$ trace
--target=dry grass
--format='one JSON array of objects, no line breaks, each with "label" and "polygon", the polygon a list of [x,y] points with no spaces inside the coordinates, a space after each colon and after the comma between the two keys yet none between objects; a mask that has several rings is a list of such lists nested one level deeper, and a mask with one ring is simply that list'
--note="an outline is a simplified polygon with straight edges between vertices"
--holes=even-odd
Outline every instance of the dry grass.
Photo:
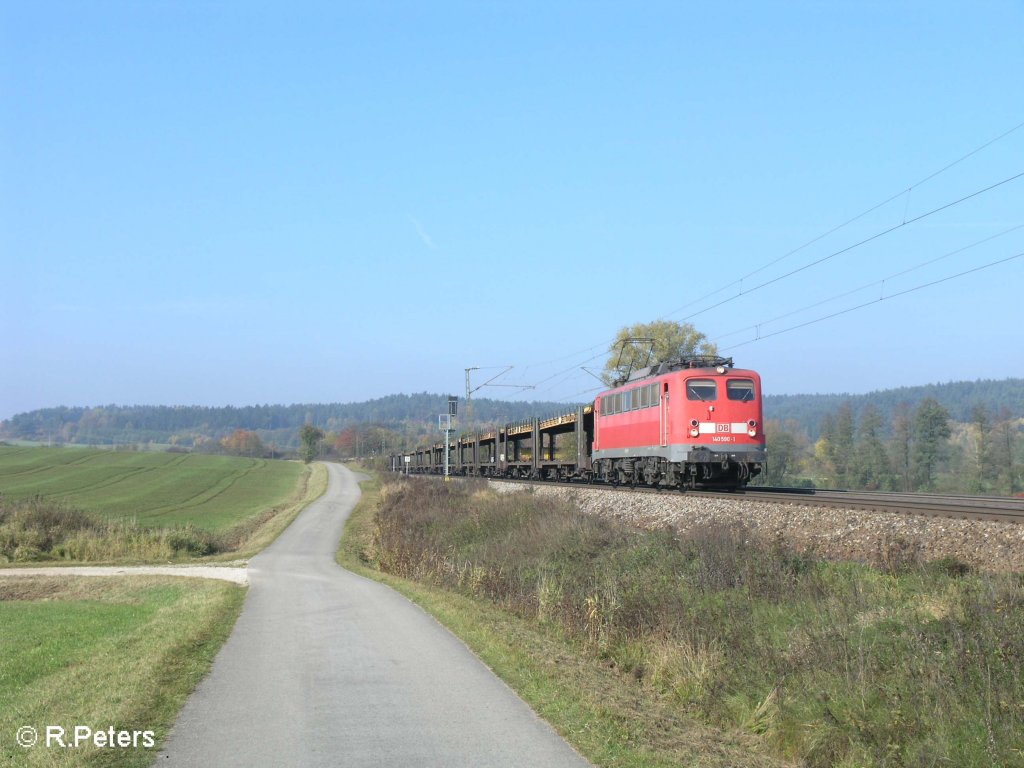
[{"label": "dry grass", "polygon": [[[373,480],[362,485],[363,497],[349,518],[339,549],[338,562],[364,575],[383,581],[426,609],[465,642],[537,712],[595,765],[629,768],[670,768],[687,765],[709,768],[766,768],[786,764],[764,754],[755,736],[735,729],[725,731],[700,723],[672,697],[637,683],[631,674],[625,674],[611,658],[596,658],[563,632],[553,620],[525,620],[490,601],[372,569],[381,543],[375,522],[380,505],[395,503],[399,488]],[[453,578],[462,579],[468,590],[483,590],[488,579],[482,571],[449,566]],[[548,580],[554,609],[562,603],[560,590],[555,600],[554,580]],[[489,499],[490,494],[473,491],[474,503]],[[484,522],[479,516],[473,525]]]},{"label": "dry grass", "polygon": [[[382,571],[448,591],[522,621],[531,633],[562,637],[587,664],[604,666],[647,701],[662,701],[724,734],[744,733],[764,750],[812,766],[853,765],[1023,765],[1019,736],[1024,729],[1024,581],[1020,575],[976,575],[947,562],[927,564],[894,543],[885,569],[820,561],[757,539],[746,529],[701,529],[682,540],[671,531],[639,531],[605,519],[583,515],[568,504],[528,493],[489,495],[477,484],[401,480],[385,484],[364,558]],[[652,738],[646,725],[632,724],[633,729]]]},{"label": "dry grass", "polygon": [[292,495],[280,504],[243,519],[234,526],[217,532],[190,523],[168,527],[141,524],[135,521],[105,519],[74,508],[64,502],[41,498],[12,499],[0,495],[0,563],[78,562],[89,563],[120,563],[177,562],[200,558],[217,560],[251,556],[271,542],[309,502],[322,495],[326,487],[326,471],[321,465],[313,465],[302,473]]}]

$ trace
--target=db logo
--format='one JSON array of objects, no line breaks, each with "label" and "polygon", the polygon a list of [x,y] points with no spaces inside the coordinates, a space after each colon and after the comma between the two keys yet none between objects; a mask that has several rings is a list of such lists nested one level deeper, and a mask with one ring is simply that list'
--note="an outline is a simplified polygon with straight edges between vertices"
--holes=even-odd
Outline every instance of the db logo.
[{"label": "db logo", "polygon": [[731,432],[731,425],[728,423],[720,423],[716,425],[717,432],[727,433]]}]

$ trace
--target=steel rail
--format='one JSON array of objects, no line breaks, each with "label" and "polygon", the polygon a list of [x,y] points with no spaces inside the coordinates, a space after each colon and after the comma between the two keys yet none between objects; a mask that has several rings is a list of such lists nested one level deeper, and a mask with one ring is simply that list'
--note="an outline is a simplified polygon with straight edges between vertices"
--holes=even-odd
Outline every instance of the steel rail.
[{"label": "steel rail", "polygon": [[806,504],[905,514],[915,514],[973,520],[991,520],[1005,522],[1024,523],[1024,498],[1007,497],[875,492],[822,489],[780,488],[764,487],[760,488],[748,488],[741,492],[745,498],[794,504]]},{"label": "steel rail", "polygon": [[[721,499],[742,499],[772,503],[819,506],[899,514],[909,514],[969,520],[1024,523],[1024,498],[1009,497],[925,494],[921,493],[896,493],[757,486],[734,491],[694,490],[684,491],[685,495]],[[675,490],[655,487],[508,478],[483,478],[487,480],[530,485],[556,486],[569,488],[661,494],[680,494]]]}]

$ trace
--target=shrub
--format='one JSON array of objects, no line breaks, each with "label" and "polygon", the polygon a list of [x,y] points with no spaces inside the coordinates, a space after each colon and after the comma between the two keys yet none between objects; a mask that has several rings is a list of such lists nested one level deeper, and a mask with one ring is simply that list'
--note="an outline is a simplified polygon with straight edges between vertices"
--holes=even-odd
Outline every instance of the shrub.
[{"label": "shrub", "polygon": [[17,501],[0,497],[0,561],[32,561],[67,560],[94,562],[120,559],[163,560],[211,555],[229,549],[224,537],[193,526],[168,529],[143,527],[132,521],[103,521],[62,503],[49,501],[38,497]]}]

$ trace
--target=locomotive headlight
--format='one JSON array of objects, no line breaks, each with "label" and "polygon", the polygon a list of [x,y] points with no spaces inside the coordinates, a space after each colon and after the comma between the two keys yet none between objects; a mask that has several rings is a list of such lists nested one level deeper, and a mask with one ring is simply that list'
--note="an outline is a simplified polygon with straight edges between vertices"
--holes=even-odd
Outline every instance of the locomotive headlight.
[{"label": "locomotive headlight", "polygon": [[757,421],[752,419],[748,421],[748,436],[753,437],[757,436]]},{"label": "locomotive headlight", "polygon": [[690,426],[693,427],[698,427],[699,423],[697,419],[695,418],[690,420]]},{"label": "locomotive headlight", "polygon": [[724,366],[720,365],[716,367],[716,369],[717,373],[722,374],[724,374],[726,370]]},{"label": "locomotive headlight", "polygon": [[690,433],[691,437],[697,438],[699,435],[699,430],[697,427],[693,427],[690,429]]}]

